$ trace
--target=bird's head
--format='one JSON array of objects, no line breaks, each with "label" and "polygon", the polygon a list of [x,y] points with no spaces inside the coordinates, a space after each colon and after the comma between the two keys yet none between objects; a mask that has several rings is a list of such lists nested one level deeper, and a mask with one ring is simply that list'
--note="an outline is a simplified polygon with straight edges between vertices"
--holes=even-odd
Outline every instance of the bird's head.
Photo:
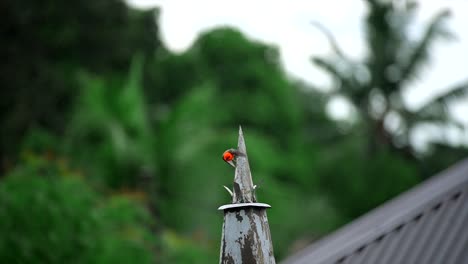
[{"label": "bird's head", "polygon": [[235,168],[235,162],[237,157],[241,155],[243,155],[237,150],[232,148],[225,151],[222,156],[223,160]]}]

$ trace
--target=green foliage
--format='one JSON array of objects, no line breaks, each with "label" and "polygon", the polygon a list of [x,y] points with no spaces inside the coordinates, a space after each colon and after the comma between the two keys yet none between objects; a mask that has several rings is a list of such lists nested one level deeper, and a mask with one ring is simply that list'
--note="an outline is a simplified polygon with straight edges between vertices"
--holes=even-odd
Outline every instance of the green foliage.
[{"label": "green foliage", "polygon": [[0,242],[0,262],[5,263],[125,263],[138,260],[138,263],[152,263],[153,257],[151,248],[154,243],[148,228],[150,221],[146,212],[140,205],[124,197],[104,199],[94,191],[81,179],[66,170],[62,164],[49,162],[43,158],[28,153],[25,163],[8,174],[0,187],[0,231],[2,235]]},{"label": "green foliage", "polygon": [[153,171],[153,144],[141,87],[142,60],[135,58],[125,85],[121,86],[121,80],[109,81],[86,75],[82,75],[82,88],[75,111],[66,133],[66,142],[67,152],[78,160],[82,168],[87,168],[92,175],[97,175],[107,185],[114,188],[126,186],[135,187],[139,180],[138,176],[144,172]]},{"label": "green foliage", "polygon": [[229,113],[229,120],[228,125],[235,126],[241,124],[259,129],[278,138],[282,138],[298,129],[301,120],[300,107],[296,104],[297,98],[295,88],[288,80],[280,66],[278,53],[275,48],[249,40],[235,29],[221,28],[201,35],[194,45],[189,53],[197,57],[205,75],[213,80],[218,90],[218,100],[223,102],[223,111]]},{"label": "green foliage", "polygon": [[426,175],[434,175],[444,170],[449,166],[453,165],[457,162],[464,159],[464,158],[468,157],[468,149],[462,146],[456,147],[448,146],[442,143],[442,144],[432,144],[431,148],[421,164],[420,163],[420,168],[424,173]]},{"label": "green foliage", "polygon": [[199,237],[187,238],[181,236],[171,231],[166,231],[162,237],[162,242],[165,255],[163,258],[163,263],[181,263],[200,264],[207,263],[211,262],[219,257],[219,253],[211,249],[203,239],[203,237]]},{"label": "green foliage", "polygon": [[[287,184],[272,180],[265,180],[256,191],[258,200],[267,202],[272,205],[272,209],[267,210],[268,217],[274,248],[274,252],[277,260],[282,258],[293,252],[290,252],[298,249],[293,247],[299,241],[304,241],[309,244],[336,228],[343,223],[343,216],[326,196],[321,192],[314,192],[310,190],[307,192],[300,192],[295,185]],[[254,175],[258,180],[258,173]],[[296,245],[302,247],[306,245]]]},{"label": "green foliage", "polygon": [[[158,194],[161,200],[161,216],[163,220],[169,227],[187,232],[201,228],[205,232],[218,234],[219,230],[215,227],[220,218],[215,214],[207,214],[207,210],[217,207],[221,194],[221,187],[224,176],[220,173],[223,165],[219,156],[214,154],[219,147],[219,143],[222,135],[215,129],[217,121],[216,114],[213,109],[214,103],[214,91],[212,86],[207,84],[196,88],[189,92],[174,105],[174,110],[169,113],[166,120],[160,123],[159,136],[157,147],[159,154],[157,158],[158,170]],[[211,164],[208,171],[206,165]]]},{"label": "green foliage", "polygon": [[[155,52],[164,52],[157,36],[158,28],[155,22],[155,10],[139,11],[129,9],[124,1],[103,0],[98,2],[90,1],[66,2],[51,0],[36,2],[21,0],[5,0],[0,3],[0,14],[2,21],[0,32],[0,56],[3,60],[0,64],[0,120],[0,158],[9,162],[16,160],[20,142],[31,126],[40,126],[57,133],[63,132],[75,99],[79,85],[76,79],[76,71],[84,70],[99,74],[119,75],[125,73],[134,55],[139,51],[148,57]],[[0,172],[5,169],[2,162]]]},{"label": "green foliage", "polygon": [[380,151],[372,156],[368,156],[361,146],[359,139],[354,139],[334,146],[339,149],[331,149],[323,152],[318,170],[321,177],[320,182],[320,186],[330,194],[330,197],[338,210],[351,219],[355,218],[381,204],[393,197],[417,184],[420,180],[417,170],[417,165],[408,161],[392,152],[384,151]]},{"label": "green foliage", "polygon": [[98,242],[90,257],[90,262],[99,263],[154,263],[154,257],[152,251],[155,246],[155,240],[148,226],[151,222],[150,216],[144,207],[124,196],[115,196],[106,200],[104,205],[103,203],[96,212],[96,218],[101,220],[99,227],[101,230]]}]

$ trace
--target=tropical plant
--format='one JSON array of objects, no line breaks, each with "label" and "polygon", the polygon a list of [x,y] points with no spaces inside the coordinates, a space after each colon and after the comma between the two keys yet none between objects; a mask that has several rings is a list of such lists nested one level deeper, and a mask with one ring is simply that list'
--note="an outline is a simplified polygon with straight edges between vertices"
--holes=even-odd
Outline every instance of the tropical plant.
[{"label": "tropical plant", "polygon": [[369,10],[365,21],[365,25],[368,55],[361,61],[354,60],[345,54],[333,37],[323,26],[319,26],[330,41],[333,51],[333,57],[314,57],[313,62],[319,67],[328,72],[335,82],[335,88],[330,95],[344,97],[355,109],[367,132],[369,150],[373,153],[380,147],[393,149],[407,157],[414,157],[410,136],[416,126],[423,123],[452,124],[457,122],[449,114],[447,110],[448,103],[468,93],[468,82],[464,82],[454,87],[448,89],[423,105],[419,109],[413,110],[406,105],[403,99],[403,94],[422,74],[430,59],[430,50],[438,40],[454,37],[446,28],[445,23],[450,14],[447,10],[441,11],[432,18],[419,39],[412,38],[409,30],[418,6],[413,1],[409,1],[405,7],[396,7],[392,1],[374,0],[366,0]]},{"label": "tropical plant", "polygon": [[137,56],[133,61],[127,78],[103,79],[84,73],[80,76],[82,86],[73,115],[66,132],[65,143],[66,152],[75,158],[80,167],[87,169],[90,175],[98,176],[101,183],[113,188],[135,188],[144,177],[154,171],[154,147],[145,101],[142,92],[142,58]]}]

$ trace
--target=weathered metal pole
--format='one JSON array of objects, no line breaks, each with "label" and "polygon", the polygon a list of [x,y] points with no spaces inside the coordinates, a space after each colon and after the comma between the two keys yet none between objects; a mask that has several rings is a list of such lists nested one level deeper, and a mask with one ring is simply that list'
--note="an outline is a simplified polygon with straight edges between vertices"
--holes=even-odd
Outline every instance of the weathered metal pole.
[{"label": "weathered metal pole", "polygon": [[255,187],[253,184],[248,159],[243,133],[239,127],[238,150],[242,155],[235,156],[236,162],[233,190],[232,204],[222,205],[218,210],[224,210],[224,216],[220,254],[220,264],[274,264],[275,260],[269,226],[266,212],[266,208],[270,208],[270,205],[256,202]]}]

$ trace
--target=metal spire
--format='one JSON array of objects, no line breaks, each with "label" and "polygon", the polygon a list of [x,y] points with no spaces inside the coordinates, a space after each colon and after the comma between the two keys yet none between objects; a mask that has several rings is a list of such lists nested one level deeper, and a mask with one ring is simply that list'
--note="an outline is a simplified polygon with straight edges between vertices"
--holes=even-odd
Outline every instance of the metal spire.
[{"label": "metal spire", "polygon": [[233,203],[221,206],[218,210],[224,210],[224,216],[220,254],[220,264],[274,264],[275,261],[266,210],[270,205],[256,202],[255,188],[253,184],[248,159],[242,128],[239,126],[238,150],[241,154],[236,157],[236,166],[233,187]]},{"label": "metal spire", "polygon": [[244,154],[237,157],[236,164],[235,174],[233,186],[233,203],[247,203],[256,202],[256,197],[249,165],[246,147],[244,139],[243,132],[241,126],[239,126],[239,130],[238,145],[237,150]]}]

